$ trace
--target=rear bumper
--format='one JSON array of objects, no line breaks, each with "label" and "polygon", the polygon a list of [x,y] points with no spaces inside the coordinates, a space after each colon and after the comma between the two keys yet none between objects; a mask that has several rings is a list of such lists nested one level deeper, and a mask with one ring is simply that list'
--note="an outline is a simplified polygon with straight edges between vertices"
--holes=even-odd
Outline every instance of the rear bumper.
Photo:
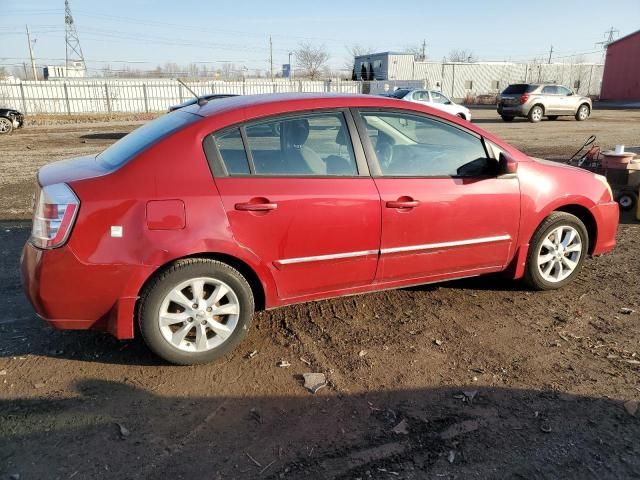
[{"label": "rear bumper", "polygon": [[96,265],[82,263],[67,246],[50,250],[40,250],[27,243],[23,249],[21,260],[21,276],[23,288],[27,297],[38,315],[54,328],[80,330],[90,329],[106,331],[120,339],[133,338],[133,319],[138,290],[134,289],[134,293],[127,292],[127,288],[131,288],[131,278],[138,275],[140,267],[125,265]]},{"label": "rear bumper", "polygon": [[522,105],[506,105],[498,104],[497,108],[497,112],[501,115],[512,116],[526,116],[528,113],[528,107],[527,109]]},{"label": "rear bumper", "polygon": [[612,251],[616,244],[616,237],[619,221],[619,207],[617,202],[608,202],[595,205],[591,210],[596,222],[597,228],[597,234],[595,242],[590,252],[594,255],[600,255]]}]

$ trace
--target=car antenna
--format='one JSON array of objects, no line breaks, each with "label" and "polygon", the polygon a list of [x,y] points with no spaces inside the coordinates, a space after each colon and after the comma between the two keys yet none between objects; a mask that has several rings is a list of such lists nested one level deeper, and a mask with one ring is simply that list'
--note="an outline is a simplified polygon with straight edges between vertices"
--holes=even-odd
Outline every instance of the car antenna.
[{"label": "car antenna", "polygon": [[199,96],[183,81],[179,78],[175,79],[182,85],[197,99],[197,103],[199,106],[203,106],[207,104],[208,100]]}]

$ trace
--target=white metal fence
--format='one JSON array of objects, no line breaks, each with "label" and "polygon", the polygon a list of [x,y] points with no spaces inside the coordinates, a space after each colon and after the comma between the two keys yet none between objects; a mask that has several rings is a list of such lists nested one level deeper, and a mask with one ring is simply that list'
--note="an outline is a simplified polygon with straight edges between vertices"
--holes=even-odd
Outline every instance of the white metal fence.
[{"label": "white metal fence", "polygon": [[[41,113],[54,114],[105,113],[133,113],[166,111],[169,106],[180,103],[194,96],[175,80],[93,80],[45,81],[28,81],[17,83],[0,82],[0,105],[18,109],[27,114]],[[210,94],[238,94],[242,95],[268,93],[309,92],[360,93],[362,88],[361,82],[311,81],[290,81],[258,82],[254,81],[238,82],[203,81],[201,82],[187,82],[188,86],[199,95]]]},{"label": "white metal fence", "polygon": [[[214,93],[225,94],[249,94],[303,92],[382,93],[400,87],[436,89],[458,101],[465,99],[491,100],[510,83],[543,82],[564,84],[580,95],[599,96],[604,65],[594,64],[442,63],[415,62],[412,72],[413,80],[384,80],[368,82],[354,81],[329,81],[247,80],[242,82],[202,81],[188,82],[188,86],[199,95]],[[50,81],[0,82],[0,105],[18,109],[27,114],[41,113],[54,114],[101,113],[114,113],[121,112],[134,113],[166,111],[169,106],[180,103],[192,97],[191,93],[175,80],[161,79],[128,80],[124,79],[70,79],[66,81]]]}]

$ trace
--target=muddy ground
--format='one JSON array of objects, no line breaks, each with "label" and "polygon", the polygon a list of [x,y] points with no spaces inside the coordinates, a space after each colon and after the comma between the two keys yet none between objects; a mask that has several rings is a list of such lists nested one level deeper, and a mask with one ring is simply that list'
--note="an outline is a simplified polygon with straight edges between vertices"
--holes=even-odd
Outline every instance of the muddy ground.
[{"label": "muddy ground", "polygon": [[[279,478],[343,479],[504,478],[640,478],[640,411],[632,415],[640,395],[640,225],[628,217],[623,218],[615,254],[588,260],[578,279],[569,287],[556,292],[531,293],[521,285],[493,276],[305,304],[257,314],[247,339],[235,353],[219,363],[194,367],[171,367],[154,358],[139,341],[120,342],[97,332],[56,332],[35,318],[21,291],[18,270],[19,251],[29,232],[29,194],[36,168],[54,159],[98,151],[138,123],[116,122],[52,126],[33,126],[1,140],[0,219],[0,279],[2,314],[0,318],[0,478],[40,479]],[[525,122],[501,123],[490,110],[475,110],[477,121],[531,155],[560,159],[569,156],[589,134],[595,133],[601,146],[640,144],[640,111],[596,111],[589,121],[558,120],[533,126]],[[313,396],[302,387],[301,373],[324,372],[330,384]],[[281,359],[292,363],[287,369],[276,366]]]}]

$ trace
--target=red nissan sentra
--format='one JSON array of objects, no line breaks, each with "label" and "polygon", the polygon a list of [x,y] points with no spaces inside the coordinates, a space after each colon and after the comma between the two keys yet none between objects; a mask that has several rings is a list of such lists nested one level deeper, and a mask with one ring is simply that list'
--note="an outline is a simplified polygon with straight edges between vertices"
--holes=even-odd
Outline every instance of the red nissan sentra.
[{"label": "red nissan sentra", "polygon": [[175,364],[193,364],[215,360],[235,348],[247,333],[254,310],[331,297],[500,272],[540,290],[560,288],[575,279],[586,257],[612,251],[618,223],[618,209],[605,178],[586,171],[532,158],[468,122],[426,106],[373,96],[304,95],[265,95],[221,99],[203,106],[195,105],[167,114],[131,133],[100,154],[49,164],[39,171],[32,233],[21,258],[24,289],[39,316],[58,329],[105,329],[121,340],[133,338],[136,322],[145,341],[156,354]]}]

